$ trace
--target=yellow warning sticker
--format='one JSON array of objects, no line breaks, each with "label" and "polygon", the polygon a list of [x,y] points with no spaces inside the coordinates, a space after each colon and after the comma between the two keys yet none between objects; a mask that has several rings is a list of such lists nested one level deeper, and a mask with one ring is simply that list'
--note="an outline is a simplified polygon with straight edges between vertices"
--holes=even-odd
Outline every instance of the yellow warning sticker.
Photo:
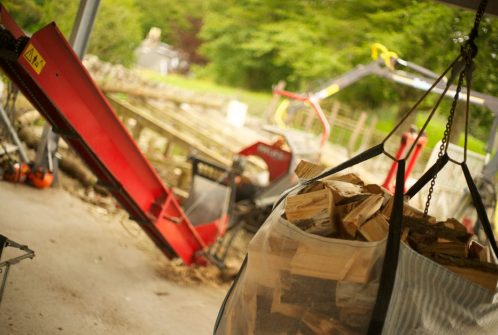
[{"label": "yellow warning sticker", "polygon": [[40,74],[44,67],[46,63],[46,62],[35,47],[30,43],[26,49],[24,53],[24,57],[31,66],[36,73]]}]

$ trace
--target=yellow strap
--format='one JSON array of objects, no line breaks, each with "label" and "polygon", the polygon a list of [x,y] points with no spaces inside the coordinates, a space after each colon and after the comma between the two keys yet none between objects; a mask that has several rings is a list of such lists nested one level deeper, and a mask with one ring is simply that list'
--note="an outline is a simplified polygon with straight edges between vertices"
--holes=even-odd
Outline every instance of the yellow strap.
[{"label": "yellow strap", "polygon": [[280,103],[275,112],[274,119],[276,123],[279,127],[284,129],[287,127],[285,121],[283,120],[287,119],[287,110],[290,104],[290,103],[289,99],[285,99]]}]

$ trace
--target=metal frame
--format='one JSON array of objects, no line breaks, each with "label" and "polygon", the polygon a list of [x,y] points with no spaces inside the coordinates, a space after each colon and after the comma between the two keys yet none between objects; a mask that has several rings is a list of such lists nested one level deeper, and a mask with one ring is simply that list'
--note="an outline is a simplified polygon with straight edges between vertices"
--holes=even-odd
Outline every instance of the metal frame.
[{"label": "metal frame", "polygon": [[[35,257],[35,252],[27,247],[29,246],[19,244],[9,239],[2,235],[0,235],[0,273],[3,273],[2,280],[0,287],[0,304],[1,304],[7,281],[8,273],[9,275],[10,266],[18,263],[23,260],[28,258],[31,259]],[[11,247],[16,248],[24,252],[24,254],[10,259],[5,261],[1,261],[2,250],[6,247]]]}]

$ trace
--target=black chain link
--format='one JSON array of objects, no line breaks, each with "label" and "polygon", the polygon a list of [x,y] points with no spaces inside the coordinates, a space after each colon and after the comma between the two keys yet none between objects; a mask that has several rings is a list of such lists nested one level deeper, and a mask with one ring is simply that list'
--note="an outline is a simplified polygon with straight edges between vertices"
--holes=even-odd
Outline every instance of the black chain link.
[{"label": "black chain link", "polygon": [[[488,0],[482,0],[480,3],[475,17],[474,24],[469,35],[469,39],[467,41],[461,48],[462,59],[465,63],[463,68],[458,70],[460,71],[455,95],[453,99],[452,104],[438,154],[438,159],[441,159],[447,152],[449,139],[454,116],[461,90],[463,85],[463,81],[466,73],[471,73],[473,69],[473,59],[477,54],[477,47],[474,41],[476,37],[477,39],[479,26],[487,5]],[[427,216],[435,186],[437,175],[436,173],[431,180],[424,211],[424,215]],[[470,82],[471,78],[467,78],[467,81]],[[459,65],[457,62],[454,67],[454,68]]]},{"label": "black chain link", "polygon": [[[463,85],[464,75],[464,71],[460,72],[460,73],[455,95],[452,104],[449,115],[441,142],[438,154],[438,159],[441,159],[447,151],[449,138],[453,121],[454,116],[460,92]],[[428,193],[424,211],[424,215],[427,216],[435,185],[437,176],[437,174],[435,174],[432,179],[430,185]]]}]

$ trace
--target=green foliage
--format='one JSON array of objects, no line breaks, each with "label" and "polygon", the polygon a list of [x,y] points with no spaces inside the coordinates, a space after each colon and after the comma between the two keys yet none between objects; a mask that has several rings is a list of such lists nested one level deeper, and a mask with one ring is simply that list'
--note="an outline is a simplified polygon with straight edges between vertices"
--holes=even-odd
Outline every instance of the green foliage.
[{"label": "green foliage", "polygon": [[[370,62],[370,45],[379,41],[402,58],[437,72],[444,70],[457,54],[473,24],[474,13],[428,0],[183,0],[102,0],[89,46],[89,51],[108,61],[130,65],[133,61],[133,50],[153,25],[162,29],[162,40],[185,52],[192,64],[208,64],[195,73],[222,84],[268,92],[273,84],[284,79],[289,90],[314,91],[321,83],[346,72],[358,65]],[[400,114],[418,98],[422,92],[404,87],[376,77],[371,77],[362,80],[342,91],[331,99],[338,99],[358,110],[374,111],[399,106]],[[75,0],[8,0],[3,2],[21,26],[29,32],[33,32],[54,19],[67,37],[70,33],[79,2]],[[498,95],[498,20],[487,15],[482,20],[477,43],[479,50],[477,57],[473,88],[491,95]],[[472,108],[471,130],[474,136],[484,140],[489,131],[491,115],[487,110]],[[448,113],[451,100],[445,99],[440,108],[443,114]],[[435,96],[430,96],[420,109],[425,110],[434,103]]]},{"label": "green foliage", "polygon": [[126,65],[131,65],[134,61],[133,51],[139,44],[142,39],[141,15],[136,5],[134,0],[102,0],[89,44],[88,52],[98,55],[102,59],[114,63],[120,63]]},{"label": "green foliage", "polygon": [[[205,42],[201,50],[211,61],[209,65],[217,80],[224,83],[262,90],[267,90],[278,80],[285,79],[290,87],[298,88],[304,81],[325,76],[334,66],[339,64],[330,53],[327,44],[327,36],[333,32],[324,19],[323,13],[324,5],[320,2],[275,0],[271,1],[257,0],[244,1],[246,2],[229,1],[213,2],[204,19],[204,24],[201,35]],[[315,25],[320,25],[325,29],[317,29]]]},{"label": "green foliage", "polygon": [[190,64],[204,64],[206,59],[198,53],[198,48],[202,42],[198,36],[199,31],[202,26],[204,17],[209,1],[201,0],[190,0],[186,1],[168,0],[150,0],[146,1],[137,1],[137,6],[142,14],[142,32],[145,37],[151,27],[158,27],[162,30],[161,40],[173,46],[178,50],[182,51]]},{"label": "green foliage", "polygon": [[[316,90],[319,83],[348,71],[358,64],[367,64],[370,60],[370,44],[379,41],[404,59],[438,72],[443,71],[457,55],[473,24],[474,13],[426,0],[372,1],[352,1],[326,0],[318,1],[248,0],[244,1],[212,1],[204,20],[201,36],[204,40],[202,51],[209,60],[208,71],[219,82],[255,89],[267,90],[279,80],[286,80],[290,90]],[[358,109],[371,110],[394,104],[403,105],[401,112],[421,95],[420,91],[401,86],[376,77],[361,80],[333,97]],[[473,88],[492,95],[498,95],[498,21],[485,16],[481,24],[480,36],[478,40],[479,53],[476,59],[477,70],[474,77]],[[490,113],[478,109],[474,113],[472,132],[483,140],[489,130]],[[448,114],[451,99],[445,99],[440,108],[441,114]],[[435,96],[429,96],[422,109],[430,107],[435,101]]]},{"label": "green foliage", "polygon": [[28,33],[36,31],[40,27],[39,23],[42,17],[43,13],[41,6],[39,1],[25,0],[6,0],[1,3],[7,8],[18,24],[20,26]]},{"label": "green foliage", "polygon": [[[133,51],[142,39],[142,26],[141,15],[135,4],[135,0],[102,0],[99,7],[94,27],[90,39],[88,52],[95,54],[107,61],[129,65],[133,64]],[[74,0],[41,0],[37,1],[23,0],[9,0],[2,3],[9,10],[19,25],[29,33],[32,33],[54,20],[66,38],[69,38],[77,13],[79,2]]]}]

